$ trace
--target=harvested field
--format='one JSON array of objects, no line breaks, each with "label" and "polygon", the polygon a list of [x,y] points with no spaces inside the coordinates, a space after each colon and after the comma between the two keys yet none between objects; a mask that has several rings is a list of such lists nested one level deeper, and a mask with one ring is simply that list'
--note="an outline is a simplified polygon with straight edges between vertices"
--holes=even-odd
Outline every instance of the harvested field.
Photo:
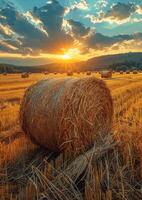
[{"label": "harvested field", "polygon": [[[46,75],[42,74],[31,74],[28,79],[22,79],[19,74],[7,74],[7,76],[0,75],[0,189],[1,199],[24,200],[45,199],[52,200],[56,199],[63,200],[83,200],[111,200],[120,199],[136,200],[141,199],[142,193],[142,73],[121,74],[116,72],[111,78],[104,80],[111,92],[114,105],[114,114],[111,134],[105,136],[92,147],[89,150],[81,152],[77,157],[70,157],[65,153],[56,153],[50,152],[46,149],[31,142],[31,141],[20,128],[19,119],[19,109],[25,90],[30,86],[40,80],[44,80],[48,78],[67,78],[67,74],[53,74],[51,73]],[[86,78],[86,74],[75,74],[72,77]],[[100,78],[100,74],[96,73],[90,76]]]}]

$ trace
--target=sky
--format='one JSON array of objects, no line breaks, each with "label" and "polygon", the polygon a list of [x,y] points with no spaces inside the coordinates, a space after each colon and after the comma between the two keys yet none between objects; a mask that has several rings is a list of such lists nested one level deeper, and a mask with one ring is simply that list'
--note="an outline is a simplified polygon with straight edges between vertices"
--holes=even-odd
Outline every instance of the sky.
[{"label": "sky", "polygon": [[0,63],[24,64],[27,65],[43,64],[51,62],[55,62],[61,60],[70,60],[74,61],[79,60],[86,60],[92,57],[104,55],[131,52],[142,52],[142,0],[115,0],[117,1],[109,0],[10,0],[12,1],[4,0],[0,0]]}]

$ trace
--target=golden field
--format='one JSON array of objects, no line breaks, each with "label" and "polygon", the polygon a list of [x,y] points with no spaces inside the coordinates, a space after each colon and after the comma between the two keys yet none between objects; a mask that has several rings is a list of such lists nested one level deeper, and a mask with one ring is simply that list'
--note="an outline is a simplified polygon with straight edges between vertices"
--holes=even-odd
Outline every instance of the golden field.
[{"label": "golden field", "polygon": [[[66,74],[46,74],[48,75],[42,74],[32,74],[27,78],[21,78],[21,74],[0,75],[0,199],[5,200],[7,199],[16,200],[49,199],[69,199],[102,200],[124,199],[133,200],[138,199],[142,199],[142,73],[134,74],[127,74],[113,73],[112,78],[104,80],[110,89],[113,98],[114,106],[114,116],[112,133],[113,141],[111,137],[110,144],[107,140],[101,147],[97,147],[95,162],[89,163],[88,172],[85,178],[79,177],[79,179],[85,180],[85,184],[82,180],[85,190],[81,193],[79,189],[75,188],[74,184],[71,180],[70,175],[63,173],[67,166],[71,162],[70,160],[65,162],[65,155],[55,156],[51,159],[52,155],[45,150],[33,144],[24,134],[20,128],[19,123],[19,113],[20,103],[26,88],[33,84],[39,80],[49,78],[66,76]],[[100,73],[93,73],[90,75],[100,78]],[[55,183],[58,182],[58,176],[62,181],[62,186]],[[86,74],[78,74],[74,73],[74,75],[79,77],[86,76]],[[53,194],[48,196],[48,192]],[[69,192],[69,187],[71,188]]]}]

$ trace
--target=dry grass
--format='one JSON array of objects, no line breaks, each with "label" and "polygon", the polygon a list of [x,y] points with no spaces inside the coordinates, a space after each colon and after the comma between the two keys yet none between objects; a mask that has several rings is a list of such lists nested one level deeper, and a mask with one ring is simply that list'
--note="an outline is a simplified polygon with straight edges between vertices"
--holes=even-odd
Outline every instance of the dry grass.
[{"label": "dry grass", "polygon": [[[113,129],[113,138],[104,138],[99,143],[95,144],[93,149],[83,154],[75,160],[67,160],[66,154],[57,155],[53,155],[33,144],[25,136],[18,126],[18,118],[19,102],[23,95],[25,89],[30,85],[38,80],[45,78],[45,75],[39,74],[31,75],[29,80],[23,79],[18,75],[8,75],[0,79],[0,134],[0,192],[2,200],[10,199],[15,200],[53,199],[66,200],[76,199],[79,200],[83,199],[88,200],[113,200],[117,199],[140,200],[142,195],[142,130],[142,74],[123,74],[115,73],[112,79],[105,80],[112,93],[114,104],[114,112],[115,110]],[[54,73],[47,76],[54,77]],[[61,75],[57,74],[56,76],[66,76],[65,74]],[[76,76],[84,76],[86,75],[78,74]],[[95,74],[95,76],[100,77],[100,74]],[[24,89],[17,89],[23,86]]]},{"label": "dry grass", "polygon": [[1,102],[0,105],[0,132],[6,130],[7,130],[13,127],[17,124],[17,122],[19,119],[17,114],[19,110],[19,104],[6,102]]}]

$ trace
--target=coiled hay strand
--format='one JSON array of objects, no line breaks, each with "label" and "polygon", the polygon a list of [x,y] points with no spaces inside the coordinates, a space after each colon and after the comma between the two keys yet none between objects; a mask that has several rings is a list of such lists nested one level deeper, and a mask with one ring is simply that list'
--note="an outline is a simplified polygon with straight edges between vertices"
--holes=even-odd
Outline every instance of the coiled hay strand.
[{"label": "coiled hay strand", "polygon": [[105,83],[101,80],[97,79],[93,77],[87,77],[85,78],[54,78],[41,81],[30,87],[26,92],[21,105],[20,114],[20,119],[21,125],[25,133],[29,135],[33,141],[43,146],[52,151],[57,152],[64,150],[67,152],[73,152],[77,154],[82,151],[89,149],[94,143],[94,141],[100,140],[102,138],[110,131],[112,122],[113,108],[112,98],[111,97],[110,92]]}]

